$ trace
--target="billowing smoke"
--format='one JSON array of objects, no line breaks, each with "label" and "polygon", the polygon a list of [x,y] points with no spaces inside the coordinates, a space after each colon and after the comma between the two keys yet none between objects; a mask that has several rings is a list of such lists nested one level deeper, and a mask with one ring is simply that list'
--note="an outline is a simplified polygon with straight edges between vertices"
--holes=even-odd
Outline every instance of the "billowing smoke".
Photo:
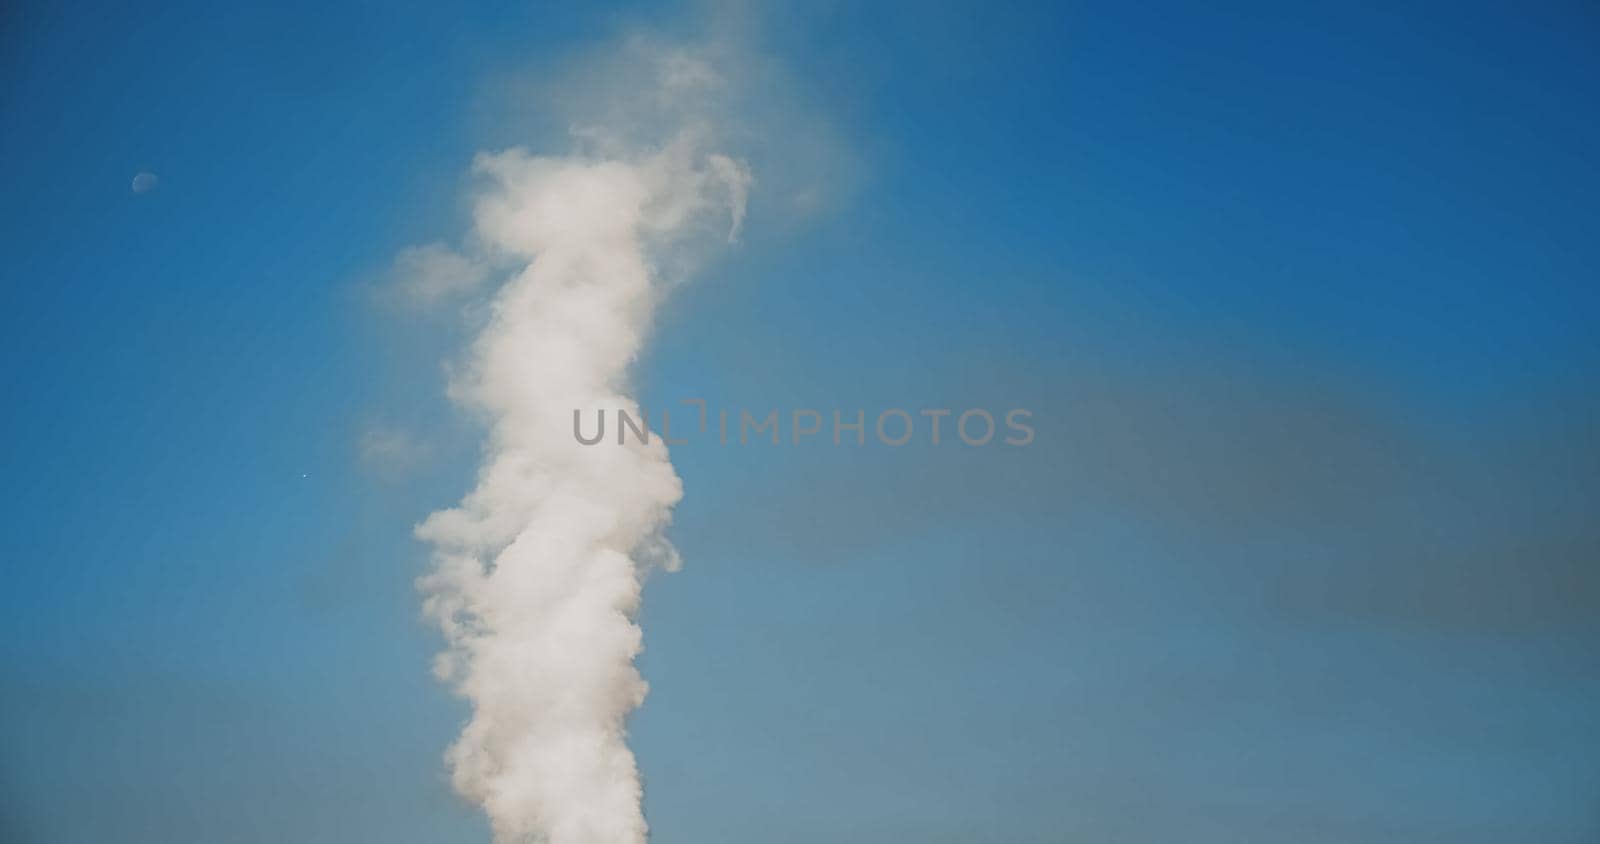
[{"label": "billowing smoke", "polygon": [[[482,184],[473,201],[476,261],[510,269],[490,300],[485,321],[449,388],[452,399],[482,415],[489,432],[476,487],[457,507],[432,514],[416,531],[434,549],[433,571],[421,580],[426,612],[443,630],[448,644],[436,671],[473,705],[471,718],[447,756],[457,790],[486,809],[498,843],[623,844],[646,839],[639,774],[626,741],[625,720],[645,697],[647,686],[632,662],[641,651],[641,631],[634,621],[645,566],[676,566],[676,554],[660,535],[682,490],[660,437],[585,447],[572,436],[573,409],[624,408],[639,418],[627,381],[662,295],[694,243],[734,238],[740,223],[750,178],[744,165],[714,150],[715,128],[685,108],[681,119],[641,135],[637,127],[577,126],[571,153],[539,156],[520,148],[479,156],[473,167]],[[649,94],[650,107],[663,116],[720,82],[710,66],[681,51],[650,51],[659,88]]]}]

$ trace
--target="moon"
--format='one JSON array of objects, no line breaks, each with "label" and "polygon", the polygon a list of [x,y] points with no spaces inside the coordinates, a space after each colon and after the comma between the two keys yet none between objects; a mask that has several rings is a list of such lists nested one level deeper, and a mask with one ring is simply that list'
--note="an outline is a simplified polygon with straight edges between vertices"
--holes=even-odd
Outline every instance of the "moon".
[{"label": "moon", "polygon": [[133,177],[131,186],[134,193],[139,194],[145,193],[155,189],[158,183],[158,177],[153,173],[145,171],[141,171]]}]

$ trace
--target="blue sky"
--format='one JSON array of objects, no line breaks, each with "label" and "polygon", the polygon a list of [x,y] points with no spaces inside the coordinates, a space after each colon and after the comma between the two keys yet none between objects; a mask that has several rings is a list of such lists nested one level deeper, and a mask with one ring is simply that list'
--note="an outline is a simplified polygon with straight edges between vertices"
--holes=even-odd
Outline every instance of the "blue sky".
[{"label": "blue sky", "polygon": [[[775,8],[290,2],[266,10],[208,4],[8,6],[0,56],[0,151],[10,166],[0,223],[9,269],[0,288],[0,504],[0,828],[14,841],[488,841],[485,823],[450,793],[440,757],[466,712],[427,672],[439,639],[420,619],[413,581],[426,562],[410,526],[470,487],[476,432],[442,397],[460,328],[374,304],[398,249],[465,231],[465,171],[476,150],[561,142],[518,87],[641,26],[675,39],[729,26],[786,73],[784,112],[804,115],[806,154],[791,162],[752,140],[758,183],[744,240],[670,301],[637,379],[647,407],[698,395],[721,407],[1030,407],[1039,439],[1027,449],[679,447],[673,457],[687,490],[672,534],[686,567],[646,584],[643,669],[653,693],[631,724],[657,842],[834,841],[1592,841],[1600,830],[1600,533],[1592,524],[1600,482],[1596,364],[1600,19],[1589,5],[1191,4],[801,4]],[[394,472],[362,460],[358,443],[375,426],[405,429],[428,451]],[[804,218],[784,214],[778,189],[798,183],[823,198]],[[155,191],[129,191],[139,171],[160,176]]]}]

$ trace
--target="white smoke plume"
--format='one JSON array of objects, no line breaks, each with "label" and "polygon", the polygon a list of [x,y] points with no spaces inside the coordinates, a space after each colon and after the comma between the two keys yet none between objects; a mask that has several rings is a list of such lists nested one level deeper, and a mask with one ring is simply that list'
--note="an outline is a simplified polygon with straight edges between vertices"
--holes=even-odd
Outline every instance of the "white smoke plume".
[{"label": "white smoke plume", "polygon": [[572,153],[543,157],[519,148],[479,156],[473,166],[483,185],[474,197],[472,238],[495,265],[513,269],[488,306],[488,317],[449,388],[452,399],[482,415],[489,431],[476,487],[454,508],[433,513],[416,531],[433,549],[433,570],[419,582],[428,616],[440,625],[448,642],[436,671],[472,704],[472,716],[447,756],[457,790],[486,809],[497,843],[632,844],[646,840],[639,774],[625,739],[625,719],[644,699],[647,687],[633,663],[641,648],[641,632],[634,620],[645,565],[676,566],[676,554],[660,535],[682,490],[661,439],[585,447],[572,436],[573,409],[626,408],[639,418],[628,388],[628,370],[640,352],[657,305],[689,246],[707,237],[728,241],[738,232],[751,179],[746,166],[714,150],[715,127],[689,105],[721,81],[710,65],[685,51],[643,49],[637,43],[628,48],[656,68],[652,108],[676,124],[641,134],[637,127],[577,127]]}]

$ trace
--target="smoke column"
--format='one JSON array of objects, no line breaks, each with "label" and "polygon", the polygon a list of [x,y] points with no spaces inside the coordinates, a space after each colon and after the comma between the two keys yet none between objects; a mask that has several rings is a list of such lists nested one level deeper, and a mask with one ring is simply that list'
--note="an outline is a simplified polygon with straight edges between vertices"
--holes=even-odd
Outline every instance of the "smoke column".
[{"label": "smoke column", "polygon": [[[682,490],[661,439],[617,445],[614,416],[605,443],[584,447],[572,435],[572,410],[582,408],[587,426],[599,408],[637,410],[626,382],[668,281],[665,276],[693,243],[711,236],[731,240],[742,218],[749,175],[743,164],[710,150],[710,127],[690,120],[647,143],[602,129],[575,131],[577,151],[549,158],[518,149],[478,156],[473,169],[483,184],[473,201],[474,240],[493,260],[512,267],[449,390],[453,400],[481,415],[489,431],[476,486],[455,508],[434,512],[416,531],[433,549],[433,569],[420,582],[427,615],[442,627],[447,643],[435,671],[473,705],[471,718],[447,755],[456,790],[485,808],[498,843],[632,844],[646,839],[639,774],[625,739],[625,719],[645,698],[647,686],[632,662],[641,649],[641,631],[634,621],[645,565],[676,566],[676,554],[660,535]],[[708,67],[674,53],[660,61],[661,98],[717,83]]]}]

